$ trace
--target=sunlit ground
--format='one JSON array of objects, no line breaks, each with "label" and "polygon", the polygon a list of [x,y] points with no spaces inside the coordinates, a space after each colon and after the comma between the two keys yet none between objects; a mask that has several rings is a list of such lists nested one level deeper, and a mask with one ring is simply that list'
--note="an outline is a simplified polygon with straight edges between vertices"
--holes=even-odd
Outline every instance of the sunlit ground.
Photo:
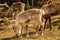
[{"label": "sunlit ground", "polygon": [[[0,40],[60,40],[60,29],[57,28],[59,27],[60,24],[60,20],[57,20],[57,21],[54,20],[54,21],[52,21],[53,23],[52,23],[52,28],[54,28],[50,32],[49,29],[46,29],[43,36],[39,33],[38,36],[35,36],[35,30],[33,28],[29,28],[29,35],[31,36],[29,38],[26,37],[26,31],[25,30],[23,30],[23,37],[21,38],[21,37],[15,37],[15,32],[13,30],[11,26],[12,24],[8,24],[8,25],[6,24],[6,25],[0,27],[0,29],[3,28],[2,30],[0,30]],[[59,18],[60,16],[58,15],[58,16],[52,17],[52,20],[53,18]],[[55,21],[55,22],[54,21]],[[58,22],[57,22],[58,21]],[[57,25],[56,25],[57,24]]]}]

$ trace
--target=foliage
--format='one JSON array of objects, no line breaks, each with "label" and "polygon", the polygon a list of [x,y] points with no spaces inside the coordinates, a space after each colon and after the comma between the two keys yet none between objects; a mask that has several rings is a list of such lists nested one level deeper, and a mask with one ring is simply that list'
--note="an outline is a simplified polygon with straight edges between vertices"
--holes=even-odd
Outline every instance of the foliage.
[{"label": "foliage", "polygon": [[25,10],[31,9],[33,7],[29,5],[30,4],[25,4]]},{"label": "foliage", "polygon": [[44,3],[39,1],[38,2],[38,8],[40,8]]}]

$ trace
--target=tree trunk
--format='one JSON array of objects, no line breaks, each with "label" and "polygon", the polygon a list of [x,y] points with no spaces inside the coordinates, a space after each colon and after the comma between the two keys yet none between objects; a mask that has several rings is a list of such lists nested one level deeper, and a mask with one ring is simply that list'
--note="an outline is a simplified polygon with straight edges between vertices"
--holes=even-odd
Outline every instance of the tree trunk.
[{"label": "tree trunk", "polygon": [[29,1],[27,0],[27,4],[29,4]]},{"label": "tree trunk", "polygon": [[32,7],[34,7],[34,0],[32,0]]},{"label": "tree trunk", "polygon": [[17,3],[17,0],[16,1]]},{"label": "tree trunk", "polygon": [[20,0],[17,1],[20,2]]}]

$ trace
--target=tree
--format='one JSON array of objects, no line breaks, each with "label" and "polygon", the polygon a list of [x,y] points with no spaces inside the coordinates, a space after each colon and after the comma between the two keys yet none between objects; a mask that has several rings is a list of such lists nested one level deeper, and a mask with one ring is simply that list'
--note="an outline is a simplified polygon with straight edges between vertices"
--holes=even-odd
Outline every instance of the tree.
[{"label": "tree", "polygon": [[34,7],[34,0],[32,0],[32,7]]},{"label": "tree", "polygon": [[27,4],[29,5],[29,1],[27,0]]}]

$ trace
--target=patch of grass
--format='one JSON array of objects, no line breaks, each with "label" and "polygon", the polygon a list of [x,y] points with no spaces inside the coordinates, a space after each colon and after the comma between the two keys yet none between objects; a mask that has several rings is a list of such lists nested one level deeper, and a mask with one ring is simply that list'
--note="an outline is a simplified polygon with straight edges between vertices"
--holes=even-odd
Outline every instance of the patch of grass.
[{"label": "patch of grass", "polygon": [[[26,31],[25,30],[23,30],[23,38],[20,37],[15,37],[15,32],[13,31],[14,30],[8,27],[11,27],[12,24],[8,22],[8,23],[6,22],[4,26],[6,26],[6,27],[0,26],[4,28],[9,28],[4,30],[0,30],[0,40],[60,40],[60,29],[59,30],[58,29],[56,30],[56,29],[54,29],[54,28],[57,28],[57,26],[52,26],[53,30],[50,31],[49,30],[46,30],[44,31],[44,35],[42,36],[41,34],[38,34],[38,36],[36,38],[35,33],[32,32],[37,32],[34,29],[29,28],[29,31],[30,33],[29,33],[30,34],[30,37],[28,38],[26,37]],[[52,25],[55,24],[56,25],[56,24],[60,24],[60,20],[59,21],[56,21],[54,23],[52,23]],[[13,22],[13,20],[9,20],[9,21]],[[3,20],[5,20],[4,18]],[[53,27],[55,27],[53,28]],[[56,17],[55,17],[56,18]],[[2,20],[2,19],[1,20]],[[25,35],[25,36],[24,36]]]}]

